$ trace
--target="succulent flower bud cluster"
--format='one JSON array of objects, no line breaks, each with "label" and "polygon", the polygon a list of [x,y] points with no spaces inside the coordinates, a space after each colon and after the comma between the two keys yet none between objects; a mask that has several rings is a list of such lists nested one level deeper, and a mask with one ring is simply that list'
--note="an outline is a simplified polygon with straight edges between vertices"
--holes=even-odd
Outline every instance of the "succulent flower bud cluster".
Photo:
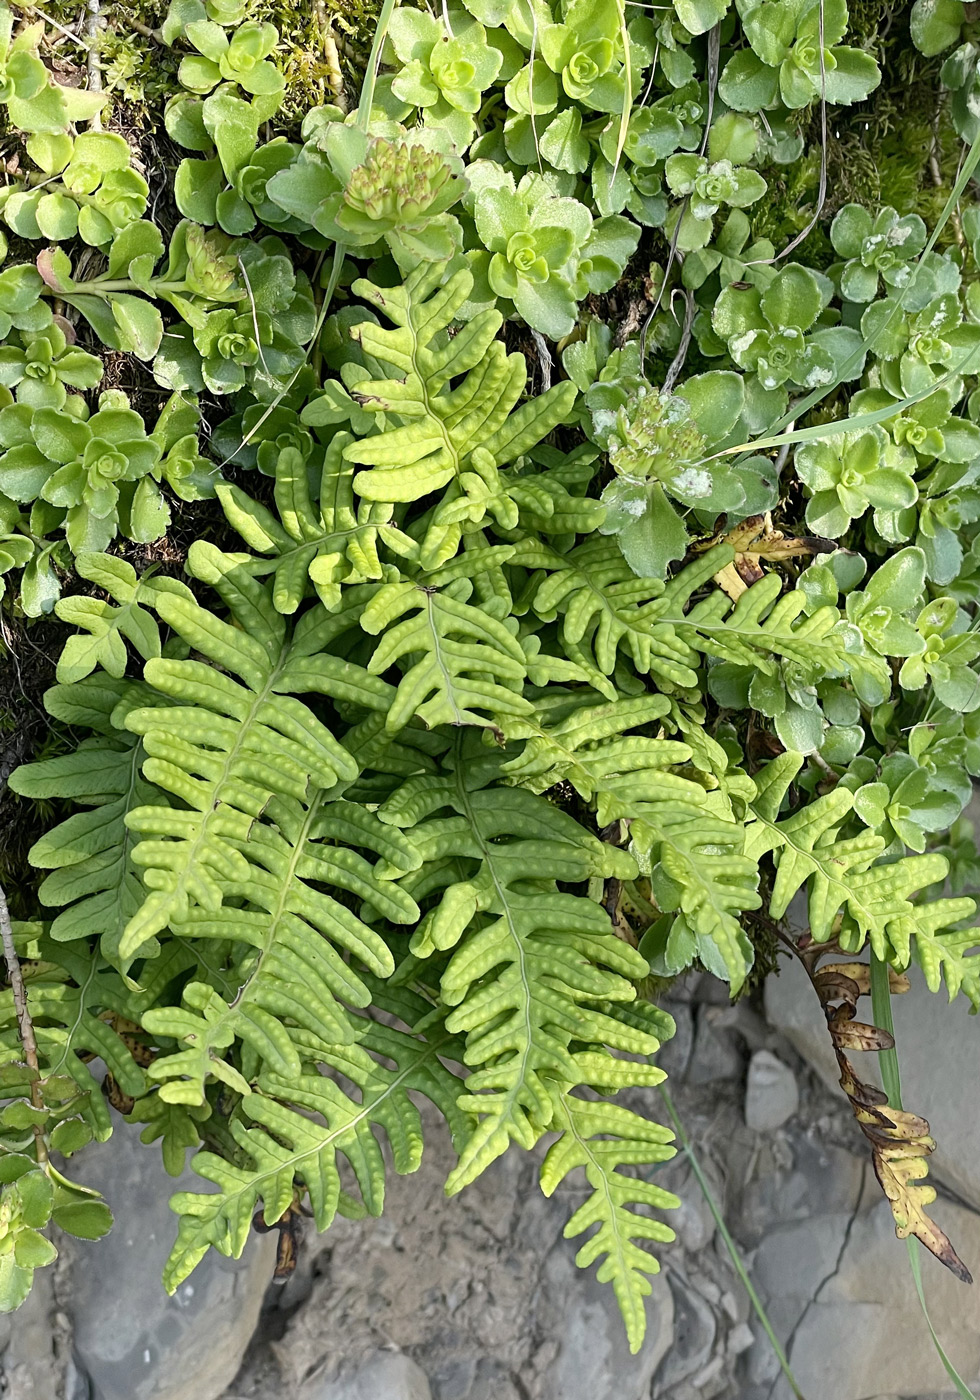
[{"label": "succulent flower bud cluster", "polygon": [[[619,475],[639,480],[653,478],[686,488],[684,493],[696,496],[710,492],[710,475],[699,465],[708,451],[707,441],[692,418],[690,407],[684,398],[651,390],[632,400],[618,411],[616,427],[609,439],[610,460]],[[698,493],[698,473],[704,478],[704,492]]]},{"label": "succulent flower bud cluster", "polygon": [[338,219],[342,224],[347,210],[370,220],[382,231],[416,223],[419,219],[441,213],[459,197],[461,182],[445,155],[408,142],[393,142],[379,138],[372,143],[365,161],[354,170],[344,196],[345,210]]}]

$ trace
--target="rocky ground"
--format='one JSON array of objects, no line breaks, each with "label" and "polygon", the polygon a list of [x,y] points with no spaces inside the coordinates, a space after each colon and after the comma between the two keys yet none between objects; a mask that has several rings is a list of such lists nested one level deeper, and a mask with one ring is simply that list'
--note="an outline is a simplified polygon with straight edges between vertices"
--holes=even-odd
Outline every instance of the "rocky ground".
[{"label": "rocky ground", "polygon": [[[157,1283],[173,1227],[165,1202],[174,1185],[123,1124],[111,1147],[91,1150],[85,1167],[116,1208],[117,1226],[105,1242],[66,1250],[56,1270],[43,1271],[28,1306],[1,1324],[3,1395],[11,1400],[720,1400],[789,1400],[789,1393],[683,1154],[657,1174],[685,1202],[673,1220],[679,1240],[661,1251],[663,1270],[654,1281],[649,1336],[638,1357],[629,1354],[610,1292],[574,1266],[574,1245],[561,1239],[576,1191],[545,1201],[535,1185],[536,1160],[513,1154],[452,1202],[441,1194],[447,1161],[435,1130],[418,1175],[390,1180],[388,1208],[382,1221],[339,1222],[325,1238],[305,1240],[298,1268],[285,1287],[268,1286],[276,1237],[258,1236],[238,1265],[211,1255],[170,1300]],[[717,983],[693,978],[669,1002],[679,1030],[663,1054],[675,1102],[807,1400],[944,1400],[953,1393],[927,1336],[901,1245],[839,1089],[819,1008],[803,975],[789,966],[767,988],[765,1004],[728,1006]],[[933,1212],[980,1276],[980,1023],[919,987],[895,1005],[907,1104],[929,1116],[939,1144],[933,1171],[943,1193]],[[975,1294],[926,1257],[922,1263],[932,1311],[953,1362],[980,1394],[980,1313]]]}]

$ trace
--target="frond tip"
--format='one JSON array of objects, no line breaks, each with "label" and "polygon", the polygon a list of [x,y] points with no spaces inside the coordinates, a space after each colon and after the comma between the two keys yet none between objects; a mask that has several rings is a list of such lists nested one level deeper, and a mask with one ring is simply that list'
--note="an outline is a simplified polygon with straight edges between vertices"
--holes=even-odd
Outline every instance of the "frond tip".
[{"label": "frond tip", "polygon": [[631,1351],[636,1354],[642,1344],[646,1329],[645,1297],[652,1291],[648,1276],[659,1272],[659,1261],[637,1241],[669,1243],[676,1237],[672,1228],[642,1212],[646,1209],[666,1210],[679,1207],[678,1197],[640,1176],[626,1175],[620,1168],[657,1166],[675,1156],[672,1131],[607,1100],[586,1100],[568,1092],[558,1101],[553,1126],[561,1133],[543,1162],[540,1177],[542,1192],[549,1197],[576,1166],[584,1169],[592,1193],[573,1215],[564,1229],[565,1238],[573,1238],[596,1226],[595,1230],[578,1251],[575,1263],[584,1268],[599,1260],[598,1281],[612,1284],[623,1317]]}]

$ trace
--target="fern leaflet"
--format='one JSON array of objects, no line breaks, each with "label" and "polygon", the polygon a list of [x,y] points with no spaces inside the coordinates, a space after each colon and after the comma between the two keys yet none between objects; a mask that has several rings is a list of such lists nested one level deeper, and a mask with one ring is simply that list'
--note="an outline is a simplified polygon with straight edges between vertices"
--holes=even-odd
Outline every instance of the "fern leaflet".
[{"label": "fern leaflet", "polygon": [[[904,857],[894,862],[875,864],[885,845],[884,838],[869,830],[843,840],[838,834],[853,805],[853,794],[840,786],[779,821],[779,812],[793,779],[804,761],[801,754],[788,752],[769,763],[756,780],[758,794],[752,805],[753,820],[746,828],[746,849],[756,859],[771,853],[777,871],[769,907],[773,919],[783,916],[796,892],[807,885],[810,932],[818,942],[825,942],[835,931],[835,921],[841,912],[847,916],[839,941],[848,952],[857,952],[868,938],[881,959],[897,953],[908,964],[909,931],[915,928],[918,912],[910,898],[915,891],[942,881],[949,867],[944,857],[936,853]],[[963,917],[963,901],[949,900],[936,905],[941,924]]]}]

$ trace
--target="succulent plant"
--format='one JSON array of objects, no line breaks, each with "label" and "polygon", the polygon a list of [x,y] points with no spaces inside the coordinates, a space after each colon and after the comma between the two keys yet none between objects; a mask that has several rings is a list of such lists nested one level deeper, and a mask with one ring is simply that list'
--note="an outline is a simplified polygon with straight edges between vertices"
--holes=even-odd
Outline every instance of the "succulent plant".
[{"label": "succulent plant", "polygon": [[812,494],[806,513],[808,525],[819,533],[835,538],[844,533],[851,521],[869,510],[891,512],[913,505],[919,495],[912,474],[916,466],[914,454],[891,443],[883,428],[875,427],[847,431],[825,441],[803,443],[796,450],[796,472]]},{"label": "succulent plant", "polygon": [[[0,412],[0,444],[6,449],[0,457],[0,488],[13,500],[25,503],[39,501],[55,509],[44,513],[45,519],[62,520],[71,552],[106,549],[119,530],[121,506],[132,517],[135,485],[159,464],[162,453],[160,441],[151,435],[123,392],[114,390],[101,394],[98,410],[92,416],[80,396],[69,396],[63,408],[34,408],[24,403],[9,405]],[[130,520],[130,537],[144,538],[147,532],[138,517]]]},{"label": "succulent plant", "polygon": [[69,389],[94,389],[102,378],[103,366],[100,358],[74,347],[74,334],[69,324],[62,319],[51,316],[50,323],[42,330],[18,332],[19,345],[8,342],[0,347],[0,385],[16,391],[17,402],[36,408],[63,408]]},{"label": "succulent plant", "polygon": [[393,142],[380,138],[372,142],[364,162],[355,168],[344,192],[343,204],[336,221],[350,233],[379,235],[405,227],[418,226],[420,222],[443,212],[459,199],[463,188],[461,164],[440,153],[406,141]]},{"label": "succulent plant", "polygon": [[463,193],[462,163],[446,142],[438,143],[426,132],[413,139],[393,125],[389,135],[367,138],[359,129],[338,120],[314,132],[300,156],[266,180],[265,196],[287,215],[326,236],[356,248],[370,247],[383,238],[405,272],[416,262],[449,259],[462,243],[458,222],[447,212]]},{"label": "succulent plant", "polygon": [[699,465],[707,451],[707,440],[694,421],[689,404],[683,397],[651,391],[639,396],[631,406],[619,408],[615,426],[608,438],[608,449],[611,462],[619,475],[639,481],[653,477],[670,483],[674,494],[682,494],[697,499],[710,492],[710,474]]},{"label": "succulent plant", "polygon": [[864,303],[872,301],[878,293],[879,279],[890,289],[902,289],[909,282],[919,255],[925,247],[927,232],[923,219],[914,213],[902,217],[890,206],[883,207],[874,217],[859,204],[849,203],[839,210],[831,226],[830,235],[835,251],[846,260],[840,272],[841,293],[849,301]]},{"label": "succulent plant", "polygon": [[266,96],[280,92],[284,86],[283,76],[268,59],[278,43],[279,35],[274,25],[250,21],[239,25],[230,39],[220,24],[210,20],[197,20],[184,26],[184,35],[198,52],[183,58],[179,72],[180,82],[192,92],[209,93],[221,82],[236,83],[252,95]]}]

